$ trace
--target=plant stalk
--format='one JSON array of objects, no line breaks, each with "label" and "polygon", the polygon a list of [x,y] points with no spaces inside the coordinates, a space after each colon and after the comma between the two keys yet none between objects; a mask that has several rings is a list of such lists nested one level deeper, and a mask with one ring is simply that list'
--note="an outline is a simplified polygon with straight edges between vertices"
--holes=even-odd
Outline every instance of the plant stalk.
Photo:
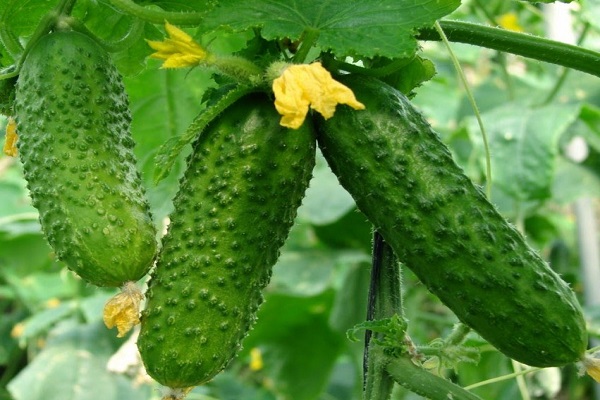
[{"label": "plant stalk", "polygon": [[[570,68],[600,77],[600,53],[574,45],[559,42],[541,37],[478,24],[456,21],[447,20],[439,22],[449,41],[469,44],[501,51]],[[435,28],[426,28],[419,31],[416,39],[423,40],[433,40],[440,41],[441,37]]]}]

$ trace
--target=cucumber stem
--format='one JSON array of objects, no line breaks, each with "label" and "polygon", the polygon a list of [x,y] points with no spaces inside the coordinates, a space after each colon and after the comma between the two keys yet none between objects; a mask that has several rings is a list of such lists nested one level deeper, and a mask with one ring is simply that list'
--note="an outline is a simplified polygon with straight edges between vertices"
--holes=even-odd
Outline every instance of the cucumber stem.
[{"label": "cucumber stem", "polygon": [[[373,239],[373,250],[371,279],[368,297],[367,320],[372,321],[391,317],[398,314],[403,319],[401,276],[401,266],[392,248],[383,238],[379,232],[375,231]],[[365,330],[365,347],[363,359],[364,381],[364,400],[386,400],[390,397],[394,382],[386,371],[387,361],[382,357],[382,347],[370,341],[374,332]]]},{"label": "cucumber stem", "polygon": [[[600,77],[600,53],[574,45],[559,42],[541,37],[473,23],[446,20],[439,22],[449,41],[464,43],[511,53],[533,59],[567,67]],[[423,40],[441,40],[440,34],[433,28],[426,28],[419,31],[416,39]]]},{"label": "cucumber stem", "polygon": [[409,359],[404,357],[396,358],[392,358],[382,354],[381,357],[387,358],[386,370],[394,380],[398,384],[419,395],[434,400],[446,400],[450,399],[459,400],[481,400],[480,397],[457,385],[439,376],[433,374],[417,366]]},{"label": "cucumber stem", "polygon": [[138,18],[134,18],[129,28],[129,29],[123,37],[115,41],[111,42],[100,39],[93,33],[82,23],[78,20],[72,17],[68,17],[63,20],[70,27],[74,30],[80,32],[97,40],[106,51],[112,53],[126,50],[134,44],[141,38],[144,31],[144,22]]}]

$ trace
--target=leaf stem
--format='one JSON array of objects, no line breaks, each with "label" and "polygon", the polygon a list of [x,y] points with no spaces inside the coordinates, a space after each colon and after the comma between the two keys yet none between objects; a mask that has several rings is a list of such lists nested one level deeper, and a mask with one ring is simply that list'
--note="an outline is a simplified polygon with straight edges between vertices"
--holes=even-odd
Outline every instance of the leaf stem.
[{"label": "leaf stem", "polygon": [[309,52],[315,44],[318,38],[320,33],[318,29],[307,28],[303,33],[302,38],[302,42],[300,47],[296,53],[293,58],[293,63],[303,63],[308,55]]},{"label": "leaf stem", "polygon": [[[470,44],[523,56],[529,58],[567,67],[600,77],[600,53],[574,45],[559,42],[541,37],[473,23],[446,20],[439,22],[449,41]],[[426,28],[419,31],[416,39],[423,40],[442,40],[438,31],[434,28]]]},{"label": "leaf stem", "polygon": [[87,29],[87,27],[77,19],[69,17],[65,19],[65,22],[72,28],[77,31],[85,34],[96,39],[107,52],[114,52],[123,51],[127,49],[137,42],[142,37],[144,30],[144,22],[138,18],[134,18],[128,30],[125,35],[116,41],[110,42],[101,39]]},{"label": "leaf stem", "polygon": [[149,22],[157,24],[162,24],[166,21],[181,26],[187,26],[198,25],[203,19],[204,14],[195,12],[173,12],[151,9],[141,6],[130,0],[110,0],[110,3],[121,12],[128,14]]},{"label": "leaf stem", "polygon": [[453,331],[450,334],[445,341],[448,345],[458,345],[462,343],[465,339],[468,334],[472,329],[466,325],[462,323],[457,323],[454,327]]},{"label": "leaf stem", "polygon": [[[0,27],[0,41],[4,46],[8,53],[12,58],[13,60],[18,59],[20,55],[24,51],[23,47],[16,36],[8,28],[8,24],[4,23]],[[6,16],[2,16],[1,20],[6,20]]]},{"label": "leaf stem", "polygon": [[485,154],[486,176],[486,193],[488,198],[491,198],[492,173],[491,168],[491,158],[488,137],[477,105],[465,75],[458,60],[453,51],[447,38],[443,28],[441,27],[439,22],[436,22],[434,26],[450,54],[452,61],[461,81],[463,83],[467,97],[472,107],[479,126],[483,142]]}]

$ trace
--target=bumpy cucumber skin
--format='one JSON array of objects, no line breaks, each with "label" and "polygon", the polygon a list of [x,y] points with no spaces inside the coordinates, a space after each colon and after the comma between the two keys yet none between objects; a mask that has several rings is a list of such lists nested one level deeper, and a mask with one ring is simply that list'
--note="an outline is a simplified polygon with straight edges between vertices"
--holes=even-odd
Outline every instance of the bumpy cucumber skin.
[{"label": "bumpy cucumber skin", "polygon": [[174,200],[175,210],[147,291],[147,305],[143,312],[138,346],[148,373],[161,384],[174,388],[182,388],[199,385],[208,381],[224,368],[240,349],[240,343],[254,323],[256,312],[262,300],[261,291],[268,283],[280,249],[287,237],[311,177],[315,159],[316,139],[310,123],[297,130],[289,130],[278,125],[280,117],[269,98],[262,93],[245,97],[230,107],[207,128],[195,143],[179,191]]},{"label": "bumpy cucumber skin", "polygon": [[77,32],[56,32],[43,37],[30,51],[22,67],[17,83],[16,101],[14,107],[19,133],[18,148],[33,205],[39,210],[41,225],[58,258],[85,280],[95,285],[117,287],[125,282],[139,280],[152,265],[157,249],[155,231],[133,151],[134,143],[130,131],[131,118],[121,77],[106,52],[91,38]]},{"label": "bumpy cucumber skin", "polygon": [[339,79],[351,88],[367,109],[362,112],[339,106],[334,117],[326,121],[321,118],[315,118],[319,147],[341,183],[355,199],[357,205],[381,233],[407,267],[466,324],[506,355],[525,364],[538,367],[559,366],[578,361],[586,349],[587,335],[582,311],[572,290],[527,244],[522,236],[496,210],[479,188],[475,187],[453,160],[449,151],[422,116],[400,92],[377,80],[358,77],[348,77]]}]

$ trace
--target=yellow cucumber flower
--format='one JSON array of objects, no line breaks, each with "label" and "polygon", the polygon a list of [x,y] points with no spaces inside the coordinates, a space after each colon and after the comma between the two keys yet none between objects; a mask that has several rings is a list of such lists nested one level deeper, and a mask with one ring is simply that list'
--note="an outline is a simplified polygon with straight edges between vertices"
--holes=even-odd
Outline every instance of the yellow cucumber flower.
[{"label": "yellow cucumber flower", "polygon": [[292,65],[286,68],[280,76],[273,81],[272,88],[275,95],[275,107],[282,116],[280,125],[293,129],[299,128],[305,119],[310,107],[320,113],[326,119],[333,117],[337,104],[346,104],[357,110],[364,109],[364,105],[357,101],[352,90],[335,80],[331,75],[319,62],[309,64]]},{"label": "yellow cucumber flower", "polygon": [[208,58],[208,52],[192,39],[192,37],[175,26],[165,22],[165,28],[169,37],[163,41],[153,41],[147,40],[148,46],[157,51],[149,56],[153,58],[165,60],[160,68],[179,68],[196,66]]},{"label": "yellow cucumber flower", "polygon": [[6,129],[5,141],[3,149],[4,153],[9,156],[15,157],[18,155],[18,151],[16,145],[18,139],[17,130],[17,124],[13,118],[9,117],[7,122]]},{"label": "yellow cucumber flower", "polygon": [[116,326],[118,331],[117,337],[122,337],[136,325],[140,323],[139,314],[139,310],[140,304],[144,297],[139,288],[132,282],[126,282],[121,291],[110,299],[109,299],[105,305],[103,313],[103,319],[106,326],[110,329]]}]

